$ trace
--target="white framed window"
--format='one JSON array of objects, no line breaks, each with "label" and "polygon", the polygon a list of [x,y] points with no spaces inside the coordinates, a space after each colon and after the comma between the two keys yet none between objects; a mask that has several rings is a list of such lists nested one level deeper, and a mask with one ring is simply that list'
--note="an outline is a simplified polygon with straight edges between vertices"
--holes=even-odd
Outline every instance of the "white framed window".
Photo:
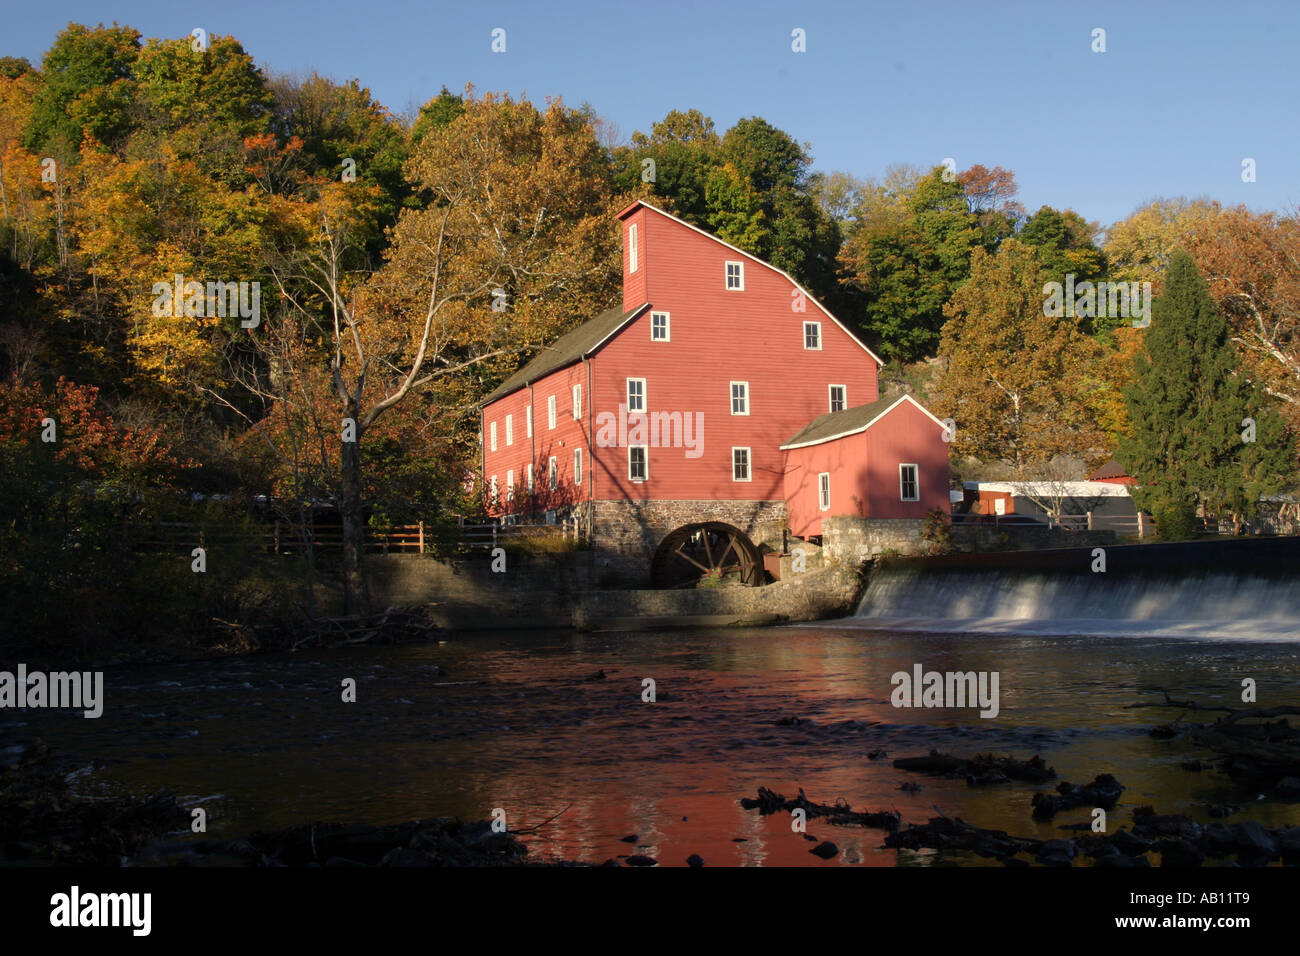
[{"label": "white framed window", "polygon": [[574,460],[573,465],[574,483],[575,487],[581,488],[583,477],[583,450],[580,448],[574,450]]},{"label": "white framed window", "polygon": [[534,493],[534,465],[530,462],[525,467],[525,487],[528,494]]},{"label": "white framed window", "polygon": [[628,446],[628,475],[630,481],[648,481],[648,446],[642,445]]},{"label": "white framed window", "polygon": [[730,387],[731,415],[749,416],[749,405],[748,382],[731,381]]},{"label": "white framed window", "polygon": [[900,487],[900,501],[919,501],[919,470],[916,463],[903,463],[899,465]]},{"label": "white framed window", "polygon": [[652,341],[670,341],[670,313],[666,312],[651,312],[651,335]]},{"label": "white framed window", "polygon": [[493,452],[497,452],[498,446],[497,425],[495,421],[494,421],[489,424],[490,444],[490,450]]},{"label": "white framed window", "polygon": [[554,430],[557,425],[557,399],[555,395],[551,395],[548,399],[548,428]]},{"label": "white framed window", "polygon": [[557,458],[553,456],[548,459],[548,485],[551,490],[555,490],[558,485],[558,471]]},{"label": "white framed window", "polygon": [[847,406],[847,390],[845,385],[837,385],[833,384],[829,386],[829,412],[843,411]]},{"label": "white framed window", "polygon": [[491,502],[495,503],[498,496],[498,489],[497,476],[493,474],[490,479],[489,488],[489,498]]},{"label": "white framed window", "polygon": [[732,456],[733,481],[744,482],[752,481],[751,460],[751,449],[747,447],[732,447]]},{"label": "white framed window", "polygon": [[830,472],[824,472],[819,474],[819,508],[823,511],[829,510],[830,506]]},{"label": "white framed window", "polygon": [[628,242],[629,273],[637,273],[639,266],[638,223],[629,225]]},{"label": "white framed window", "polygon": [[804,334],[804,348],[807,350],[821,350],[822,346],[821,341],[821,322],[803,322]]},{"label": "white framed window", "polygon": [[526,407],[526,437],[530,438],[533,437],[533,409],[531,404]]},{"label": "white framed window", "polygon": [[582,386],[576,383],[572,388],[572,412],[574,420],[580,420],[582,413]]},{"label": "white framed window", "polygon": [[513,445],[513,414],[507,414],[505,418],[505,444],[508,447]]},{"label": "white framed window", "polygon": [[725,288],[730,291],[744,291],[744,263],[740,261],[727,261],[725,264]]},{"label": "white framed window", "polygon": [[629,412],[646,412],[646,378],[627,378],[627,408]]},{"label": "white framed window", "polygon": [[515,472],[512,470],[508,470],[507,475],[507,501],[513,501],[515,496]]}]

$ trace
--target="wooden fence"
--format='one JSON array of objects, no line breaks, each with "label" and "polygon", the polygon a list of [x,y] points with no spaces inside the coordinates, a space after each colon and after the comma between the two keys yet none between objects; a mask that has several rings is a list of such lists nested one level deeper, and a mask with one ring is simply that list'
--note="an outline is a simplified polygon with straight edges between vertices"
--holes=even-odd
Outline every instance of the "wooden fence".
[{"label": "wooden fence", "polygon": [[[1040,525],[1072,531],[1111,530],[1122,536],[1135,536],[1139,538],[1158,537],[1155,519],[1140,512],[1131,516],[1095,515],[1091,511],[1081,515],[985,515],[957,514],[952,516],[953,525],[972,524],[986,524],[1009,527],[1033,527],[1028,518]],[[1229,521],[1197,517],[1196,522],[1197,536],[1235,535],[1239,530]]]},{"label": "wooden fence", "polygon": [[[124,536],[136,549],[152,551],[165,551],[243,545],[277,554],[290,554],[311,547],[319,551],[342,551],[343,534],[341,525],[323,525],[302,529],[288,522],[278,521],[250,526],[231,523],[202,524],[187,522],[157,522],[141,527],[124,527]],[[555,524],[527,524],[467,523],[462,519],[455,528],[457,545],[462,549],[493,548],[512,537],[551,535],[576,540],[580,533],[576,519],[571,518]],[[424,553],[431,549],[437,536],[433,528],[421,521],[414,524],[394,526],[386,529],[366,529],[365,551],[369,553]]]}]

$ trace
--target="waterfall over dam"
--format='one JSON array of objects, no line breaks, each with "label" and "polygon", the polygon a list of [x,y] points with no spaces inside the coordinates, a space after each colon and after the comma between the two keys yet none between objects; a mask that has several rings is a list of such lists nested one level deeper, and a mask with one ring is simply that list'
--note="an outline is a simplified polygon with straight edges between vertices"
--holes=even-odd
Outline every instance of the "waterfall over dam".
[{"label": "waterfall over dam", "polygon": [[889,561],[874,569],[855,616],[835,623],[839,626],[947,632],[1161,636],[1300,641],[1300,538],[1274,538],[1113,547],[1105,548],[1105,571],[1093,571],[1096,559],[1092,549],[954,555]]}]

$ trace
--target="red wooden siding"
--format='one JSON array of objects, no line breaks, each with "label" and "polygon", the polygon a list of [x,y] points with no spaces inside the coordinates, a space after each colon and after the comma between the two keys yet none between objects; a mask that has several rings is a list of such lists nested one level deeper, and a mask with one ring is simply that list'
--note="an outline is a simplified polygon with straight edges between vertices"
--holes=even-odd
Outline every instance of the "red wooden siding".
[{"label": "red wooden siding", "polygon": [[[812,419],[829,411],[829,384],[845,384],[849,406],[868,403],[877,399],[877,362],[810,299],[803,300],[804,312],[792,311],[796,286],[779,272],[648,207],[637,204],[623,218],[639,225],[639,266],[635,289],[625,289],[625,303],[650,302],[650,307],[592,357],[595,412],[617,413],[626,400],[626,379],[646,378],[649,412],[702,415],[701,457],[688,459],[685,448],[649,448],[649,481],[629,482],[626,447],[596,448],[596,498],[739,500],[776,500],[783,497],[783,458],[778,446]],[[752,481],[732,481],[732,447],[749,447]],[[750,415],[731,415],[730,382],[748,381]],[[652,311],[670,313],[670,342],[651,341]],[[744,291],[726,290],[725,262],[744,262]],[[818,352],[803,348],[804,320],[820,322],[822,347]]]},{"label": "red wooden siding", "polygon": [[[822,518],[830,516],[856,516],[876,518],[922,518],[935,506],[949,512],[949,470],[947,444],[942,441],[943,427],[914,405],[904,401],[864,431],[814,445],[786,450],[784,482],[791,533],[804,538],[822,534]],[[900,500],[899,465],[905,463],[918,465],[919,501],[909,502]],[[824,512],[819,507],[819,473],[830,472],[830,508]]]},{"label": "red wooden siding", "polygon": [[[533,384],[501,398],[483,409],[485,458],[484,485],[486,494],[492,475],[497,476],[499,507],[488,509],[494,514],[529,510],[524,497],[526,489],[525,468],[530,459],[534,464],[534,509],[548,509],[586,499],[591,464],[588,425],[590,415],[586,365],[580,362],[551,373]],[[578,447],[583,450],[583,489],[573,486],[573,453]],[[581,419],[575,421],[573,415],[572,388],[575,384],[582,387]],[[506,475],[511,468],[515,471],[516,501],[512,504],[506,501]],[[557,458],[557,490],[550,490],[548,480],[548,462],[551,455]],[[514,414],[514,445],[505,446],[505,414]],[[533,404],[533,437],[529,440],[526,430],[526,411],[531,387]],[[556,397],[556,429],[549,429],[548,400],[552,394]],[[498,447],[495,453],[490,448],[490,424],[497,422]]]}]

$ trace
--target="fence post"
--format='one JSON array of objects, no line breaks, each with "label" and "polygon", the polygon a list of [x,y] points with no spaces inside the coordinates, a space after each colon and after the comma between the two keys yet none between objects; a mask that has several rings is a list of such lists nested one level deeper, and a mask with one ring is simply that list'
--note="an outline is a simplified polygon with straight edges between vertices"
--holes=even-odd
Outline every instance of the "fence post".
[{"label": "fence post", "polygon": [[1137,513],[1138,535],[1139,539],[1144,538],[1144,519],[1142,511],[1139,509]]},{"label": "fence post", "polygon": [[1087,522],[1086,527],[1088,531],[1093,531],[1093,512],[1090,510],[1086,512],[1087,518]]},{"label": "fence post", "polygon": [[424,554],[424,524],[422,518],[418,523],[418,545],[420,554]]},{"label": "fence post", "polygon": [[492,544],[495,549],[497,542],[497,527],[495,523],[491,524],[492,534]]},{"label": "fence post", "polygon": [[274,524],[274,553],[278,555],[280,552],[280,521],[277,519]]}]

